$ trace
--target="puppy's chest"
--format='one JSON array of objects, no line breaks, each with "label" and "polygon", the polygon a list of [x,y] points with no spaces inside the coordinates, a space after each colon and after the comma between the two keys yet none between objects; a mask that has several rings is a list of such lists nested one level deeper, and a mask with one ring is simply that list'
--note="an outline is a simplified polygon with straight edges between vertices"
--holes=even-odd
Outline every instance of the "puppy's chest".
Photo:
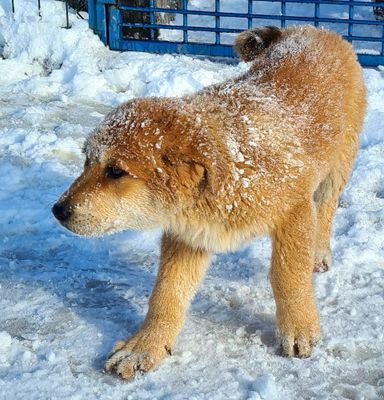
[{"label": "puppy's chest", "polygon": [[233,251],[237,249],[245,242],[250,240],[254,237],[263,234],[265,230],[265,227],[257,224],[258,223],[254,223],[241,229],[235,228],[231,229],[227,226],[215,224],[206,224],[205,226],[195,227],[191,227],[186,231],[185,231],[178,235],[181,236],[182,240],[194,247],[203,248],[211,252],[224,252]]}]

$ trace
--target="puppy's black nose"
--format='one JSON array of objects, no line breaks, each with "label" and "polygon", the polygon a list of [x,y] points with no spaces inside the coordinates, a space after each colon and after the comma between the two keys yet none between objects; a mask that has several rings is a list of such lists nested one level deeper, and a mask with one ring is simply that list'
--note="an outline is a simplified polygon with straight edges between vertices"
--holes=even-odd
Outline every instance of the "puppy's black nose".
[{"label": "puppy's black nose", "polygon": [[56,203],[52,208],[52,212],[57,219],[61,222],[62,222],[66,221],[69,217],[71,213],[68,206],[65,202],[61,203]]}]

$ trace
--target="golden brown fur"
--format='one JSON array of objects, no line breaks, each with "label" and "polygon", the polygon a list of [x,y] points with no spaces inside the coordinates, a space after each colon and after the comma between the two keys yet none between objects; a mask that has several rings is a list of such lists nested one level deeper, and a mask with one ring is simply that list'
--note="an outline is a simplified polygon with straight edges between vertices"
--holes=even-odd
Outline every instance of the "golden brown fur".
[{"label": "golden brown fur", "polygon": [[[275,298],[278,335],[285,355],[305,357],[310,355],[313,344],[320,338],[319,321],[312,290],[312,271],[326,269],[331,261],[329,241],[332,221],[340,192],[347,181],[358,146],[358,135],[361,129],[365,111],[365,92],[361,70],[351,46],[334,33],[309,27],[293,27],[280,31],[273,30],[256,40],[262,44],[249,72],[238,78],[208,88],[194,95],[179,99],[169,98],[137,99],[122,105],[112,112],[88,139],[85,148],[87,159],[84,172],[59,201],[68,212],[61,223],[78,234],[99,235],[124,229],[145,229],[159,227],[164,230],[159,274],[150,300],[148,314],[140,330],[130,339],[117,343],[106,364],[106,369],[128,379],[138,370],[146,371],[157,365],[171,349],[180,330],[190,301],[205,271],[210,253],[235,249],[241,243],[257,235],[269,234],[274,241],[270,277]],[[250,56],[248,40],[261,32],[254,30],[242,35],[237,41],[237,51],[247,60]],[[119,167],[121,175],[111,176],[111,167]]]}]

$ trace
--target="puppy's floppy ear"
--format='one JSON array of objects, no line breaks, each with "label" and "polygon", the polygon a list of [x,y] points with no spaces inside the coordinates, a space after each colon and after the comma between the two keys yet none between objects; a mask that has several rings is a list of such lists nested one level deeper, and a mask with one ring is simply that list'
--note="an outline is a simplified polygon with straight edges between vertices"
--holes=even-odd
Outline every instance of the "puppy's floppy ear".
[{"label": "puppy's floppy ear", "polygon": [[192,159],[191,157],[179,155],[171,151],[168,151],[161,157],[164,164],[172,169],[173,173],[181,186],[188,188],[197,188],[201,191],[203,191],[207,188],[208,184],[208,169],[199,161]]}]

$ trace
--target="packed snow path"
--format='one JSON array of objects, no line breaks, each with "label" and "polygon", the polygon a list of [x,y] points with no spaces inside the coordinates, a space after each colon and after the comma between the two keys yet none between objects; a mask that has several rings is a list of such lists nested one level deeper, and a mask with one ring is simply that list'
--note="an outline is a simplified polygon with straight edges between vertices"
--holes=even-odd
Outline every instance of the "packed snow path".
[{"label": "packed snow path", "polygon": [[0,0],[0,50],[4,58],[0,63],[0,400],[30,399],[263,399],[267,400],[332,399],[384,399],[384,69],[366,70],[365,77],[369,92],[369,108],[358,157],[351,180],[341,199],[335,222],[333,239],[334,267],[328,272],[314,277],[324,337],[309,360],[281,358],[274,336],[274,303],[268,279],[270,242],[262,237],[235,253],[215,256],[208,274],[195,299],[173,354],[156,370],[131,382],[123,382],[102,372],[104,360],[114,342],[133,333],[143,320],[157,267],[159,232],[125,233],[102,239],[86,239],[74,236],[57,225],[50,213],[51,205],[82,169],[81,146],[87,134],[113,106],[131,98],[150,95],[177,96],[193,92],[207,85],[240,74],[247,65],[230,65],[182,56],[160,56],[132,53],[120,54],[106,50],[83,22],[72,16],[73,29],[64,31],[63,3],[43,1],[42,20],[37,17],[35,2],[24,2],[12,20],[7,0]]}]

